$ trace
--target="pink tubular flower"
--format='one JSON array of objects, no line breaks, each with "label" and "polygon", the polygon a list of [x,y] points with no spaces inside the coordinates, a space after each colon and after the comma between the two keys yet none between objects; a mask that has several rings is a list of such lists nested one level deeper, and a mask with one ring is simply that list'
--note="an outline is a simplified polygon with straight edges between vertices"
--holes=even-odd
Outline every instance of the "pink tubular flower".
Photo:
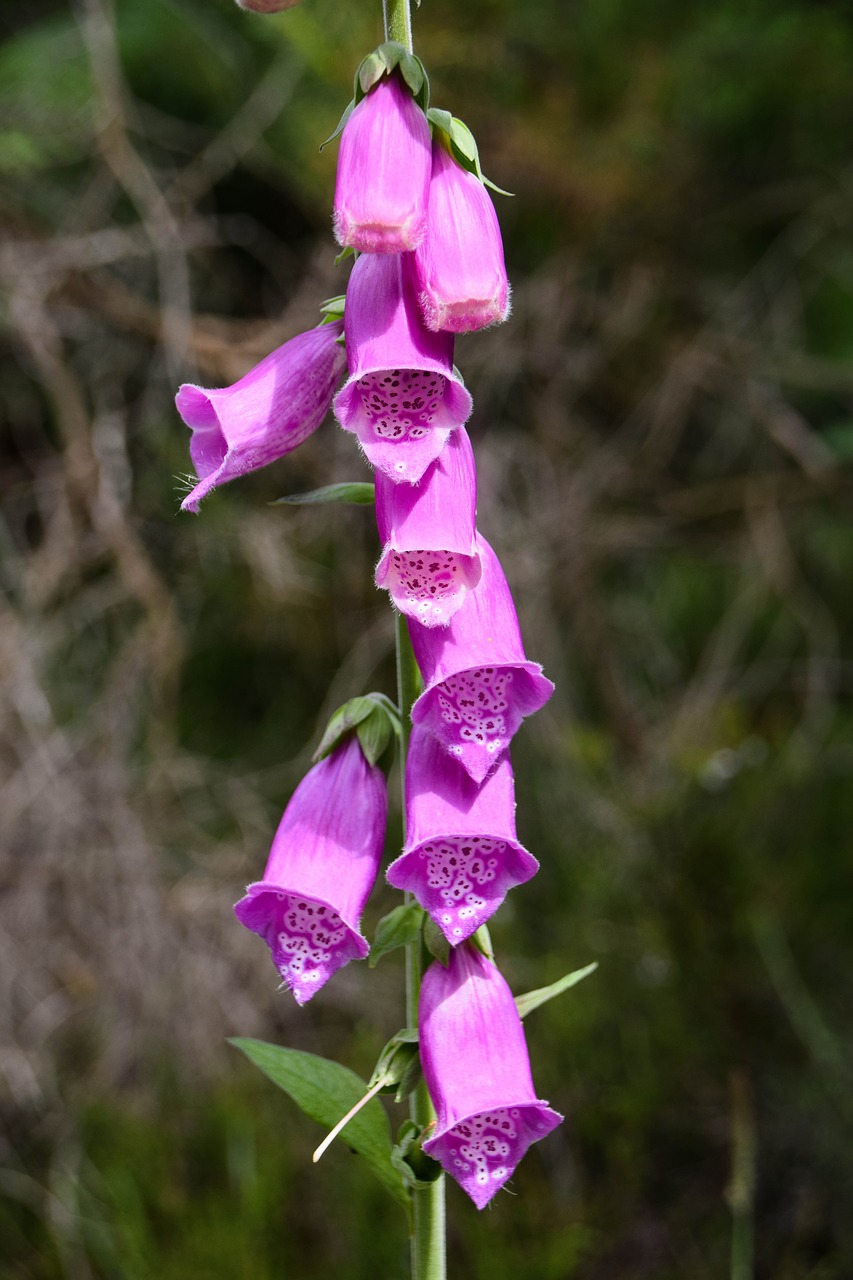
[{"label": "pink tubular flower", "polygon": [[300,1005],[310,999],[338,969],[354,958],[364,958],[370,947],[359,931],[360,917],[378,873],[384,842],[387,806],[386,785],[382,769],[369,765],[355,735],[349,735],[333,752],[312,768],[297,788],[286,809],[274,839],[263,880],[251,885],[234,909],[239,921],[266,941],[278,971]]},{"label": "pink tubular flower", "polygon": [[496,912],[509,889],[530,879],[538,869],[538,861],[517,841],[513,772],[508,753],[504,753],[486,781],[479,787],[427,730],[413,727],[406,764],[406,849],[387,871],[387,881],[398,889],[411,891],[454,946],[470,936]]},{"label": "pink tubular flower", "polygon": [[438,135],[433,143],[427,234],[414,256],[420,304],[426,325],[430,330],[456,333],[477,330],[506,319],[509,313],[509,292],[499,223],[489,193],[481,181],[458,165]]},{"label": "pink tubular flower", "polygon": [[414,249],[422,241],[426,226],[428,189],[430,170],[430,132],[426,117],[400,76],[396,71],[382,77],[353,110],[341,135],[334,202],[334,232],[340,244],[368,253],[394,254]]},{"label": "pink tubular flower", "polygon": [[379,471],[376,475],[376,514],[382,552],[375,576],[376,586],[387,589],[397,609],[428,627],[444,626],[463,603],[466,594],[479,583],[481,569],[476,537],[476,472],[470,440],[464,428],[459,428],[417,485],[395,484]]},{"label": "pink tubular flower", "polygon": [[191,430],[190,453],[199,481],[182,503],[182,509],[196,512],[200,503],[214,487],[272,463],[304,442],[321,425],[346,367],[345,351],[338,341],[343,328],[340,320],[302,333],[274,351],[235,384],[228,388],[207,390],[191,384],[182,384],[175,400],[179,413]]},{"label": "pink tubular flower", "polygon": [[482,1209],[511,1176],[531,1144],[550,1133],[564,1118],[535,1095],[523,1028],[511,991],[496,967],[470,942],[452,949],[447,970],[436,960],[424,974],[419,1001],[420,1057],[426,1082],[437,1113],[436,1129],[423,1147]]},{"label": "pink tubular flower", "polygon": [[396,482],[416,483],[442,450],[451,432],[468,421],[473,400],[453,367],[453,335],[430,333],[422,323],[413,285],[411,255],[363,255],[355,262],[348,284],[345,309],[345,329],[350,378],[334,399],[334,410],[340,424],[357,437],[369,461]]},{"label": "pink tubular flower", "polygon": [[412,709],[412,722],[429,730],[449,753],[457,758],[475,781],[481,783],[510,742],[524,717],[540,709],[553,693],[554,686],[542,673],[541,665],[526,660],[514,604],[498,558],[484,538],[478,533],[482,578],[444,629],[428,629],[411,620],[409,627],[415,655],[426,687]]}]

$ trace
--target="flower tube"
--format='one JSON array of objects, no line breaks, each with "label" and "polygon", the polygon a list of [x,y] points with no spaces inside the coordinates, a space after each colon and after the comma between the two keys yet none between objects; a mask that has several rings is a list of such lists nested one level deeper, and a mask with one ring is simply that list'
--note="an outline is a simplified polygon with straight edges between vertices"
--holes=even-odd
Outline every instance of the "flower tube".
[{"label": "flower tube", "polygon": [[356,435],[370,463],[396,482],[415,483],[438,456],[452,431],[467,422],[473,403],[453,365],[453,336],[427,331],[422,322],[412,279],[411,255],[362,255],[353,266],[346,293],[345,330],[350,377],[334,399],[334,411],[342,427]]},{"label": "flower tube", "polygon": [[426,227],[429,178],[431,165],[429,127],[426,117],[397,71],[382,77],[353,110],[342,132],[338,159],[333,219],[335,235],[341,245],[372,254],[398,253],[414,249],[422,241]]},{"label": "flower tube", "polygon": [[274,462],[304,442],[322,423],[346,368],[346,355],[339,341],[343,324],[339,320],[302,333],[279,347],[231,387],[209,390],[190,384],[181,385],[175,401],[181,417],[191,429],[190,453],[199,481],[182,503],[182,509],[196,512],[201,501],[214,487]]},{"label": "flower tube", "polygon": [[274,839],[263,880],[250,885],[234,909],[239,921],[266,941],[280,975],[300,1005],[308,1001],[341,966],[368,953],[369,944],[359,931],[360,917],[378,873],[384,842],[387,806],[386,783],[382,770],[369,764],[354,733],[349,735],[332,753],[314,766],[300,783],[287,806]]},{"label": "flower tube", "polygon": [[516,839],[514,777],[508,753],[504,753],[483,785],[476,784],[462,766],[445,751],[432,734],[416,726],[412,730],[406,765],[406,849],[388,868],[387,880],[393,887],[411,892],[454,946],[470,936],[497,911],[509,889],[530,879],[538,869],[538,862]]},{"label": "flower tube", "polygon": [[541,708],[553,692],[554,686],[542,673],[541,665],[526,659],[513,600],[497,556],[482,535],[478,535],[482,573],[477,589],[469,593],[445,629],[426,628],[412,620],[409,626],[415,656],[424,679],[425,689],[412,708],[412,722],[429,730],[450,754],[458,760],[477,783],[484,779],[509,744],[524,718]]},{"label": "flower tube", "polygon": [[440,131],[436,129],[436,137],[433,143],[427,233],[414,255],[419,301],[427,328],[436,331],[463,332],[477,330],[505,320],[509,313],[509,291],[500,229],[493,203],[485,186],[475,175],[464,170],[449,153]]},{"label": "flower tube", "polygon": [[481,569],[476,537],[476,472],[470,440],[464,428],[459,428],[417,485],[394,484],[383,472],[376,472],[376,513],[382,553],[375,575],[376,586],[387,589],[397,609],[428,627],[444,626],[462,604],[468,592],[479,583]]},{"label": "flower tube", "polygon": [[531,1144],[550,1133],[564,1118],[535,1095],[523,1027],[511,991],[495,965],[470,942],[452,949],[446,970],[437,960],[428,969],[423,978],[419,1003],[420,1056],[426,1083],[437,1114],[435,1132],[422,1146],[482,1209],[511,1176]]}]

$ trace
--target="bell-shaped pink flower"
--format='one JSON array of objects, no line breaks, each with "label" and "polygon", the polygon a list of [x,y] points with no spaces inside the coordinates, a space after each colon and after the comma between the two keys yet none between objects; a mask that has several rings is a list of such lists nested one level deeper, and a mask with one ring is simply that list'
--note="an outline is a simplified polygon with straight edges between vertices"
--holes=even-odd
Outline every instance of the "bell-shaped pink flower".
[{"label": "bell-shaped pink flower", "polygon": [[359,931],[359,920],[378,873],[383,849],[387,809],[386,782],[382,770],[369,764],[354,733],[350,735],[308,772],[291,797],[274,839],[263,880],[251,885],[233,910],[242,924],[262,937],[270,948],[276,968],[300,1005],[308,1001],[341,966],[368,953],[369,944]]},{"label": "bell-shaped pink flower", "polygon": [[182,384],[175,400],[179,413],[192,432],[190,453],[199,481],[182,503],[182,509],[196,512],[201,501],[214,487],[270,464],[299,446],[319,427],[327,413],[346,367],[346,355],[340,342],[342,323],[338,321],[304,332],[278,348],[229,388],[207,390],[191,384]]},{"label": "bell-shaped pink flower", "polygon": [[476,540],[476,472],[470,440],[464,427],[454,432],[443,451],[416,485],[396,484],[380,471],[376,473],[376,514],[382,552],[375,574],[376,586],[387,589],[397,609],[428,627],[444,626],[463,603],[466,594],[478,584],[481,575],[480,556]]},{"label": "bell-shaped pink flower", "polygon": [[500,229],[493,203],[484,184],[456,162],[442,141],[443,135],[437,130],[433,144],[427,234],[414,256],[419,298],[425,322],[429,329],[456,333],[477,330],[505,320],[509,313],[509,290]]},{"label": "bell-shaped pink flower", "polygon": [[437,1116],[434,1134],[423,1144],[424,1151],[438,1161],[481,1210],[511,1176],[531,1144],[549,1134],[564,1118],[536,1096],[522,1024],[510,989],[496,967],[470,941],[452,949],[447,969],[436,960],[424,974],[419,1001],[419,1037],[421,1066]]},{"label": "bell-shaped pink flower", "polygon": [[412,722],[429,730],[450,754],[459,760],[474,780],[481,783],[509,744],[524,717],[540,709],[552,694],[554,684],[543,675],[541,665],[526,659],[513,599],[496,554],[482,536],[478,534],[482,573],[478,587],[469,593],[445,629],[430,629],[411,621],[409,627],[415,656],[424,679],[425,689],[412,708]]},{"label": "bell-shaped pink flower", "polygon": [[355,262],[348,283],[345,308],[345,326],[349,379],[334,399],[334,411],[342,427],[356,435],[370,463],[396,482],[416,483],[440,453],[452,431],[467,422],[473,401],[453,366],[453,335],[428,331],[423,324],[415,293],[410,255],[363,255]]},{"label": "bell-shaped pink flower", "polygon": [[538,869],[538,861],[518,842],[516,834],[514,780],[508,752],[504,753],[486,780],[479,786],[427,730],[413,726],[406,764],[406,849],[387,870],[387,881],[394,887],[412,892],[453,946],[465,940],[494,914],[511,888],[530,879]]},{"label": "bell-shaped pink flower", "polygon": [[422,241],[426,227],[428,191],[431,164],[429,127],[426,117],[397,71],[382,77],[352,111],[341,135],[334,201],[334,232],[340,244],[373,254],[398,253],[415,249]]}]

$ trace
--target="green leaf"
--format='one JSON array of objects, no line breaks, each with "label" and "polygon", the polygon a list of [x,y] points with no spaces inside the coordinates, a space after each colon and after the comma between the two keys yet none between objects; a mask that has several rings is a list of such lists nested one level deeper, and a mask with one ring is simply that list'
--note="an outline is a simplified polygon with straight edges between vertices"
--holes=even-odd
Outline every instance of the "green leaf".
[{"label": "green leaf", "polygon": [[284,496],[269,505],[312,505],[338,503],[361,505],[372,505],[375,500],[375,486],[369,482],[342,482],[304,493]]},{"label": "green leaf", "polygon": [[598,962],[593,962],[587,966],[566,975],[549,986],[532,991],[516,997],[515,1001],[519,1014],[522,1019],[532,1011],[575,985],[595,971],[598,967]]},{"label": "green leaf", "polygon": [[415,902],[398,906],[379,921],[368,959],[368,966],[373,969],[383,956],[396,949],[416,941],[424,915],[423,909]]},{"label": "green leaf", "polygon": [[334,260],[334,265],[338,266],[350,257],[354,256],[356,252],[352,245],[347,245],[337,254]]},{"label": "green leaf", "polygon": [[440,928],[434,922],[431,917],[427,917],[424,924],[424,944],[431,955],[441,963],[443,967],[447,968],[449,964],[450,945]]},{"label": "green leaf", "polygon": [[[332,1128],[344,1114],[360,1100],[369,1088],[358,1075],[337,1063],[312,1054],[247,1038],[236,1038],[229,1041],[266,1074],[270,1080],[287,1093],[306,1115],[327,1129]],[[341,1135],[341,1140],[364,1159],[391,1196],[410,1214],[410,1198],[400,1172],[392,1165],[392,1146],[388,1116],[380,1102],[374,1098],[354,1116]]]}]

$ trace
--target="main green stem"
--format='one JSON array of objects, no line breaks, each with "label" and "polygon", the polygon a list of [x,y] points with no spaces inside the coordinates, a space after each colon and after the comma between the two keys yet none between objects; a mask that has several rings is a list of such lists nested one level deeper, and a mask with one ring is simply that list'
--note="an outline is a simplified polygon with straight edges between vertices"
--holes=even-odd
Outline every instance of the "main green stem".
[{"label": "main green stem", "polygon": [[[413,1190],[413,1231],[411,1243],[412,1280],[446,1280],[446,1268],[444,1174],[437,1181]],[[408,752],[410,712],[419,691],[419,674],[405,617],[398,613],[396,619],[396,644],[398,699],[402,723],[401,780],[405,845],[405,762]],[[425,956],[422,937],[406,947],[406,1007],[407,1025],[417,1027],[418,998]],[[435,1113],[425,1084],[422,1079],[410,1100],[410,1117],[421,1128],[435,1120]],[[411,901],[411,895],[406,893],[406,901]]]},{"label": "main green stem", "polygon": [[386,39],[402,44],[411,55],[413,51],[410,0],[383,0],[383,10],[385,21],[385,29]]}]

